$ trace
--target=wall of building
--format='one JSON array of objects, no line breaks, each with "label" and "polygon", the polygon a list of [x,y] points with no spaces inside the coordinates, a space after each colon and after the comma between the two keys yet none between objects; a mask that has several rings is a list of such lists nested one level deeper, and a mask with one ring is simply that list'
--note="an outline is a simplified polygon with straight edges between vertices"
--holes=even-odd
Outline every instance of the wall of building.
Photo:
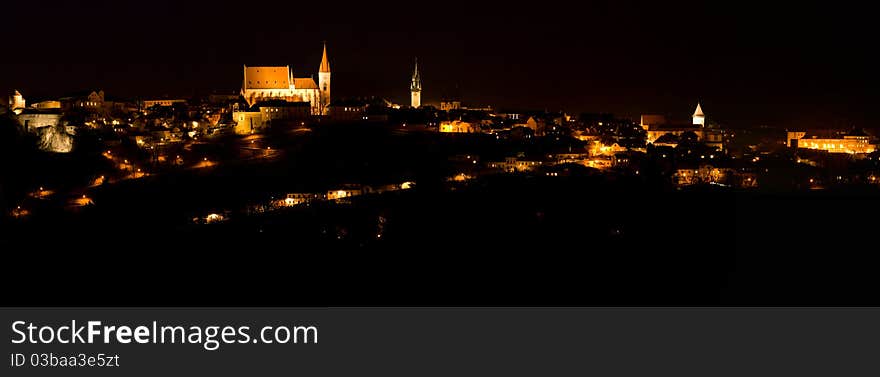
[{"label": "wall of building", "polygon": [[18,115],[18,121],[27,132],[34,132],[39,128],[53,126],[57,126],[60,122],[61,114],[33,113],[24,113]]},{"label": "wall of building", "polygon": [[813,138],[806,139],[802,138],[797,140],[796,144],[798,148],[802,148],[826,151],[830,153],[845,153],[854,154],[871,153],[875,151],[875,146],[871,144],[868,137],[846,136],[843,138],[827,138],[823,139]]},{"label": "wall of building", "polygon": [[421,98],[420,91],[412,91],[411,94],[411,107],[416,108],[420,107],[421,105]]},{"label": "wall of building", "polygon": [[321,112],[319,100],[320,92],[318,89],[244,89],[242,94],[249,106],[253,106],[261,102],[273,100],[280,100],[288,102],[306,102],[310,103],[311,113],[318,116]]},{"label": "wall of building", "polygon": [[233,114],[233,119],[236,123],[234,129],[235,134],[246,135],[251,134],[264,128],[263,117],[261,112],[234,111]]},{"label": "wall of building", "polygon": [[186,100],[182,99],[168,99],[164,100],[147,100],[143,101],[143,108],[149,108],[157,105],[167,107],[173,106],[173,104],[178,103],[186,103]]},{"label": "wall of building", "polygon": [[457,120],[452,121],[442,121],[439,127],[439,131],[445,133],[471,133],[478,132],[477,127],[471,123]]},{"label": "wall of building", "polygon": [[35,103],[31,106],[35,109],[42,110],[56,109],[60,109],[61,107],[61,101],[49,100],[47,101],[43,101],[36,103]]},{"label": "wall of building", "polygon": [[305,120],[311,115],[310,106],[263,106],[259,108],[262,115],[262,121],[265,123],[276,121],[288,121]]}]

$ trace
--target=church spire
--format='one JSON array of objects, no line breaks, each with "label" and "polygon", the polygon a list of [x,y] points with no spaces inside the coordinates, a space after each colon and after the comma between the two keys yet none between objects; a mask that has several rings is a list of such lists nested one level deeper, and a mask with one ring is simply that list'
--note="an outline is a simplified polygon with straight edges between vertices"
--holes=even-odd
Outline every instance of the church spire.
[{"label": "church spire", "polygon": [[330,91],[331,83],[331,74],[329,62],[327,55],[326,41],[324,41],[322,60],[319,69],[318,76],[318,80],[319,95],[314,104],[313,103],[314,112],[321,115],[327,115],[331,101]]},{"label": "church spire", "polygon": [[421,89],[421,83],[420,74],[418,68],[418,62],[416,57],[415,62],[415,66],[411,84],[411,91],[420,91]]},{"label": "church spire", "polygon": [[706,126],[705,125],[705,120],[706,118],[701,108],[701,106],[699,102],[698,103],[694,113],[692,117],[693,121],[692,123],[695,125],[699,125],[702,127]]},{"label": "church spire", "polygon": [[323,52],[321,64],[320,65],[319,72],[330,72],[330,67],[329,62],[327,57],[327,53],[326,42],[324,42]]},{"label": "church spire", "polygon": [[422,88],[420,74],[418,68],[418,62],[416,57],[414,71],[412,76],[410,89],[411,93],[411,107],[415,108],[419,108],[421,105],[421,90]]},{"label": "church spire", "polygon": [[693,115],[695,117],[699,117],[697,116],[703,117],[704,115],[703,111],[702,111],[700,103],[698,102],[696,109]]}]

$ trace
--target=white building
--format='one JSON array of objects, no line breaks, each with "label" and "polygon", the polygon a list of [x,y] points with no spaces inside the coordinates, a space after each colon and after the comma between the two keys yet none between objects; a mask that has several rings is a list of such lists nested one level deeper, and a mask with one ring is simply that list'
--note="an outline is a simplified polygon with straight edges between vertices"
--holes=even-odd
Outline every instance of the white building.
[{"label": "white building", "polygon": [[698,101],[698,103],[694,113],[692,117],[693,121],[692,122],[693,125],[698,125],[701,127],[705,127],[705,116],[703,112],[699,103]]}]

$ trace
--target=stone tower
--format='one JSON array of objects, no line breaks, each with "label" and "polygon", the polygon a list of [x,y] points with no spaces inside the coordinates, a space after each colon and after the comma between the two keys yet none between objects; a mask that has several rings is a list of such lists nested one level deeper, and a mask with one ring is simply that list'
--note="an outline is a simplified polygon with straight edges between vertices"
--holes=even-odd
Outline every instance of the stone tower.
[{"label": "stone tower", "polygon": [[411,84],[410,88],[411,92],[411,107],[416,108],[421,107],[421,91],[422,89],[420,75],[418,68],[418,63],[416,58],[414,72],[411,80]]},{"label": "stone tower", "polygon": [[26,102],[24,98],[21,93],[16,89],[9,97],[9,109],[13,111],[17,114],[21,113],[21,112],[26,106]]},{"label": "stone tower", "polygon": [[705,116],[703,112],[699,103],[698,103],[695,111],[692,118],[693,120],[692,124],[696,125],[700,125],[701,127],[705,127]]},{"label": "stone tower", "polygon": [[328,111],[330,103],[331,71],[327,55],[326,41],[324,44],[322,59],[319,69],[319,79],[320,103],[319,107],[322,115],[326,115]]}]

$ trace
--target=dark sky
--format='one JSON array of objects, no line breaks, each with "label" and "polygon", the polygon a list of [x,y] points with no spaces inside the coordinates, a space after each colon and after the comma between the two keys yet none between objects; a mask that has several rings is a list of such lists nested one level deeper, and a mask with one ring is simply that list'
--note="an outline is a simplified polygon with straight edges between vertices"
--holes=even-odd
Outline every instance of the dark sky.
[{"label": "dark sky", "polygon": [[841,2],[776,4],[766,1],[637,2],[623,1],[574,3],[548,0],[519,5],[512,1],[432,1],[428,2],[368,1],[353,4],[343,1],[235,1],[93,1],[38,1],[4,4],[3,21],[5,45],[0,63],[0,89],[20,89],[26,97],[55,96],[74,90],[102,87],[110,96],[143,97],[166,95],[175,96],[240,88],[241,65],[292,65],[296,76],[316,75],[323,40],[327,40],[333,73],[333,97],[379,95],[406,104],[413,58],[418,55],[422,71],[425,103],[458,90],[466,104],[490,104],[494,107],[605,112],[636,117],[641,113],[659,113],[688,118],[698,98],[709,118],[730,126],[874,126],[871,114],[877,101],[877,34],[870,8]]}]

